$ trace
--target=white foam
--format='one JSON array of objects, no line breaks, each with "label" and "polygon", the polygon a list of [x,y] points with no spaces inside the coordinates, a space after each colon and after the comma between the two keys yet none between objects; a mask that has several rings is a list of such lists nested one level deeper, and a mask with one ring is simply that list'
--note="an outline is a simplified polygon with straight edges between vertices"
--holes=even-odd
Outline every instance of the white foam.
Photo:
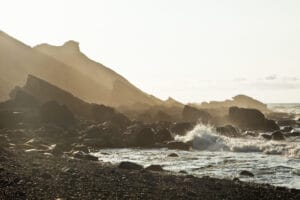
[{"label": "white foam", "polygon": [[262,152],[267,154],[278,155],[285,155],[293,157],[299,158],[300,154],[300,146],[299,142],[285,141],[267,141],[261,138],[253,138],[255,137],[247,138],[232,138],[220,135],[216,131],[214,127],[201,124],[198,124],[193,130],[188,132],[185,136],[177,136],[174,138],[178,141],[187,142],[192,142],[193,148],[197,150],[218,151],[246,152]]}]

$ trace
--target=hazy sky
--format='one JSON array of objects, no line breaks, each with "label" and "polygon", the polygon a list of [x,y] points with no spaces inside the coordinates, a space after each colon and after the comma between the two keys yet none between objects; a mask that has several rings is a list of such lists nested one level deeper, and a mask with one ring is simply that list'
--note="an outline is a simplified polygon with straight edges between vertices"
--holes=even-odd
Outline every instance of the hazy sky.
[{"label": "hazy sky", "polygon": [[60,45],[70,39],[79,41],[82,52],[91,58],[111,68],[122,75],[138,87],[147,92],[164,99],[170,96],[184,102],[196,102],[208,100],[222,100],[240,93],[246,94],[267,102],[300,102],[300,0],[166,0],[72,0],[68,1],[58,0],[43,1],[39,0],[8,0],[1,1],[0,12],[0,20],[1,30],[32,46],[41,43]]}]

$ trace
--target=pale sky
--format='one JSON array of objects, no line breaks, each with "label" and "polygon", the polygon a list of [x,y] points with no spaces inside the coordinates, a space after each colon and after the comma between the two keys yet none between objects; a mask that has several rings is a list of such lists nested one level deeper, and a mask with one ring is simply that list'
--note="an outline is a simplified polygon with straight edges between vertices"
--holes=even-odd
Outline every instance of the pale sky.
[{"label": "pale sky", "polygon": [[300,102],[300,0],[294,0],[122,0],[48,0],[18,0],[1,1],[0,8],[0,20],[1,30],[31,46],[43,43],[59,45],[71,39],[79,42],[81,51],[91,58],[118,72],[139,88],[160,98],[164,99],[170,96],[183,102],[198,102],[212,100],[222,100],[241,93],[249,95],[265,102]]}]

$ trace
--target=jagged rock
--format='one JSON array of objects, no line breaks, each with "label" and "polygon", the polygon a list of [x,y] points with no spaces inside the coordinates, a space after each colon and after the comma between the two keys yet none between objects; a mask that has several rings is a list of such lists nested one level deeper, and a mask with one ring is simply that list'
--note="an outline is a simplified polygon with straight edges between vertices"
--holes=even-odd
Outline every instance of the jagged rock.
[{"label": "jagged rock", "polygon": [[55,101],[51,101],[42,105],[40,110],[41,120],[43,122],[49,123],[53,123],[57,125],[64,126],[68,126],[74,123],[75,121],[75,119],[73,113],[64,105],[60,105],[56,102]]},{"label": "jagged rock", "polygon": [[196,109],[196,108],[189,106],[185,106],[182,112],[182,117],[184,121],[191,122],[195,122],[199,121],[204,123],[208,123],[211,119],[211,115],[205,111]]},{"label": "jagged rock", "polygon": [[239,137],[240,135],[240,134],[239,130],[234,127],[231,125],[227,125],[222,127],[218,127],[217,126],[216,131],[219,133],[226,136],[231,137]]},{"label": "jagged rock", "polygon": [[285,140],[285,138],[282,132],[280,131],[276,131],[274,132],[273,132],[271,136],[272,138],[272,140]]},{"label": "jagged rock", "polygon": [[151,165],[147,167],[146,166],[145,170],[154,171],[163,171],[165,170],[161,167],[163,166],[157,165]]},{"label": "jagged rock", "polygon": [[240,128],[245,129],[257,130],[270,131],[279,130],[279,128],[275,121],[266,119],[264,115],[258,110],[254,109],[250,109],[234,107],[230,107],[229,112],[229,119],[236,125]]},{"label": "jagged rock", "polygon": [[167,143],[167,147],[170,149],[186,150],[188,150],[190,149],[190,145],[183,142],[176,141],[172,141]]},{"label": "jagged rock", "polygon": [[122,169],[133,170],[142,170],[143,168],[144,167],[140,165],[132,162],[124,161],[126,162],[122,162],[117,166]]}]

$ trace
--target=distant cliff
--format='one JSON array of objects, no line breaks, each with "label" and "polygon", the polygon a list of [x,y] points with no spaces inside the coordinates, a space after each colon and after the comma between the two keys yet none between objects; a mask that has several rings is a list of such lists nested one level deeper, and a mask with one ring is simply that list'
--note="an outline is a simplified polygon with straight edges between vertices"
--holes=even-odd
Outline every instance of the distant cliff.
[{"label": "distant cliff", "polygon": [[141,103],[149,105],[154,105],[162,103],[162,101],[142,91],[133,85],[123,77],[101,64],[91,60],[80,51],[79,44],[74,41],[70,41],[61,46],[53,46],[45,44],[39,45],[33,48],[30,47],[0,31],[0,102],[9,98],[9,92],[17,85],[23,85],[28,75],[31,74],[59,87],[60,88],[71,93],[77,97],[87,102],[91,102],[115,107],[120,106],[128,106],[137,103]]}]

